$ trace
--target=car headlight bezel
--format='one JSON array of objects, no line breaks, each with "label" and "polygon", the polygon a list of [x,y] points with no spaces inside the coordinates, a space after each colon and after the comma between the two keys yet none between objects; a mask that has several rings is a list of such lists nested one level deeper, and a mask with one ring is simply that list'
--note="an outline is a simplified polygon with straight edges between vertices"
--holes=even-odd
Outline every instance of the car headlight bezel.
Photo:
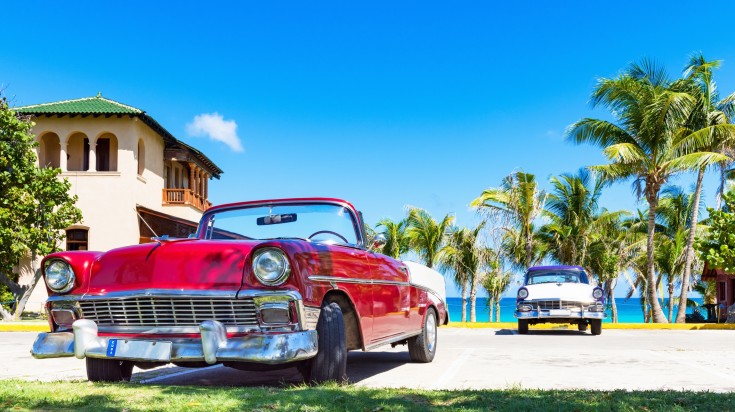
[{"label": "car headlight bezel", "polygon": [[529,294],[528,291],[528,289],[524,287],[523,287],[519,289],[517,293],[517,299],[519,300],[523,300],[527,298]]},{"label": "car headlight bezel", "polygon": [[603,299],[604,293],[602,289],[598,287],[597,287],[593,289],[592,294],[593,298],[599,301]]},{"label": "car headlight bezel", "polygon": [[44,277],[47,287],[52,291],[56,293],[65,293],[71,290],[75,285],[76,276],[70,264],[66,261],[62,259],[50,259],[44,263]]},{"label": "car headlight bezel", "polygon": [[[252,267],[253,273],[257,280],[264,285],[269,286],[279,286],[286,282],[290,275],[291,271],[291,266],[287,256],[281,249],[272,247],[260,249],[253,254]],[[268,268],[268,264],[276,266]]]}]

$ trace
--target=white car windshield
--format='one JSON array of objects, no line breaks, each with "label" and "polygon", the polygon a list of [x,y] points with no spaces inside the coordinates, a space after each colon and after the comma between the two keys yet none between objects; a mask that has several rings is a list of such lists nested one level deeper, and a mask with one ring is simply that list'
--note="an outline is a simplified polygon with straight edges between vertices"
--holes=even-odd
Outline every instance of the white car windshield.
[{"label": "white car windshield", "polygon": [[205,223],[202,227],[206,229],[204,239],[252,240],[283,239],[301,239],[330,244],[341,244],[354,246],[358,244],[358,225],[351,211],[343,206],[332,204],[294,204],[292,205],[262,205],[224,210],[204,215]]},{"label": "white car windshield", "polygon": [[584,272],[580,271],[529,271],[526,277],[526,284],[528,285],[548,283],[583,283],[587,284],[588,280]]}]

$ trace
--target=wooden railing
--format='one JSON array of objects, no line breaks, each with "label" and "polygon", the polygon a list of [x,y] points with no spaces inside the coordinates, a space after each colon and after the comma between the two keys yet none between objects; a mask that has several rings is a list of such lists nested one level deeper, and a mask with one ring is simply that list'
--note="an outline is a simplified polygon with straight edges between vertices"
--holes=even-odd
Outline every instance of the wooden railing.
[{"label": "wooden railing", "polygon": [[164,188],[162,197],[163,205],[188,205],[202,211],[205,211],[212,206],[211,202],[204,198],[190,189],[168,189]]}]

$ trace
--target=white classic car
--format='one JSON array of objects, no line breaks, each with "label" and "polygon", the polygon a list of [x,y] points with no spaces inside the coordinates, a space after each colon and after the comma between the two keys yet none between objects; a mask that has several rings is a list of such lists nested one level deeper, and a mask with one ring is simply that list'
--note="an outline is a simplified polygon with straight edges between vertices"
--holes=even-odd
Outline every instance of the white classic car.
[{"label": "white classic car", "polygon": [[518,320],[518,334],[526,334],[530,325],[541,323],[561,323],[578,325],[579,331],[586,331],[589,324],[592,335],[601,335],[602,327],[602,320],[606,317],[603,290],[590,284],[589,278],[582,267],[576,266],[539,266],[529,268],[524,280],[524,285],[518,290],[515,316]]}]

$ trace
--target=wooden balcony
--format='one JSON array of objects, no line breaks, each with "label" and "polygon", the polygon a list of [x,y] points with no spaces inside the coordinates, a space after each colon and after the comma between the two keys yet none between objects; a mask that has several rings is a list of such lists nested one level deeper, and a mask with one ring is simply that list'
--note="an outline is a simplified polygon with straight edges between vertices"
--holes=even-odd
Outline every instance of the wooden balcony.
[{"label": "wooden balcony", "polygon": [[210,208],[213,205],[207,199],[201,196],[190,189],[170,189],[164,188],[163,191],[162,201],[164,206],[191,206],[203,212]]}]

